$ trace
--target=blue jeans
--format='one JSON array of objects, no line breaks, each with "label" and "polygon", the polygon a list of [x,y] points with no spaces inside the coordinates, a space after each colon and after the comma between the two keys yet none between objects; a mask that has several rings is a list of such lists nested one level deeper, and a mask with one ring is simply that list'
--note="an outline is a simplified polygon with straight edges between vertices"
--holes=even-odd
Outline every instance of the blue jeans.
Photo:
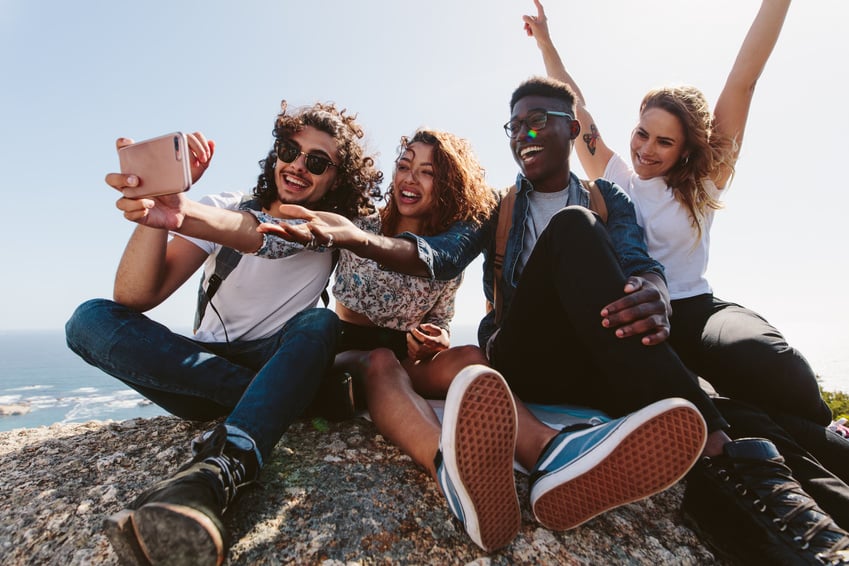
[{"label": "blue jeans", "polygon": [[291,318],[276,334],[265,339],[224,343],[204,343],[179,335],[138,312],[106,299],[93,299],[79,306],[66,324],[66,338],[68,347],[90,364],[113,376],[174,415],[191,420],[209,420],[228,415],[224,424],[233,425],[248,433],[257,445],[262,461],[266,459],[290,424],[301,415],[313,400],[323,377],[332,364],[340,332],[340,322],[332,310],[321,308],[308,309]]}]

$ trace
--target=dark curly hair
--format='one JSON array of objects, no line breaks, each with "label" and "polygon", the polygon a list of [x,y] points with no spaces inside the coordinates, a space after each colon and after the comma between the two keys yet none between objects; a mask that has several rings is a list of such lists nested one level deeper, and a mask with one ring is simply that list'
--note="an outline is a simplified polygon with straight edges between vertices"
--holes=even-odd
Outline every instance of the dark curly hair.
[{"label": "dark curly hair", "polygon": [[258,162],[262,170],[253,193],[264,208],[268,209],[278,197],[274,171],[277,159],[276,150],[277,144],[308,126],[328,134],[336,140],[339,155],[337,166],[337,186],[318,201],[309,205],[312,209],[335,212],[349,218],[371,214],[375,211],[374,199],[380,197],[380,184],[384,176],[375,166],[373,157],[367,155],[361,140],[364,134],[354,115],[347,114],[345,109],[338,110],[334,103],[319,103],[298,109],[293,114],[287,114],[287,101],[281,100],[281,112],[277,115],[273,132],[275,143],[266,157]]},{"label": "dark curly hair", "polygon": [[[451,133],[424,129],[418,129],[411,138],[401,137],[399,160],[411,144],[418,142],[433,146],[433,188],[435,192],[436,202],[419,235],[428,236],[443,232],[455,221],[468,221],[479,224],[490,215],[496,205],[495,193],[485,182],[485,171],[477,159],[469,142]],[[393,199],[393,188],[391,184],[386,195],[387,205],[380,210],[383,235],[395,236],[401,216]]]}]

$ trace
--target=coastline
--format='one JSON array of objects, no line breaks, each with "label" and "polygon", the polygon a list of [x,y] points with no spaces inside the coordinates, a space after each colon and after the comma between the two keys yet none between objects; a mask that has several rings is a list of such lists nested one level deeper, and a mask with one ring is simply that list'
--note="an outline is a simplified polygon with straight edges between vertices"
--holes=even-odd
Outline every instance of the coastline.
[{"label": "coastline", "polygon": [[[67,424],[93,421],[122,421],[134,418],[153,418],[167,413],[115,379],[84,362],[66,347],[62,330],[40,331],[0,332],[0,431],[41,427],[58,423]],[[820,353],[814,349],[808,359],[821,378],[823,390],[849,392],[849,354],[839,351]],[[470,324],[454,325],[453,337],[456,344],[473,343],[476,338],[476,325]]]}]

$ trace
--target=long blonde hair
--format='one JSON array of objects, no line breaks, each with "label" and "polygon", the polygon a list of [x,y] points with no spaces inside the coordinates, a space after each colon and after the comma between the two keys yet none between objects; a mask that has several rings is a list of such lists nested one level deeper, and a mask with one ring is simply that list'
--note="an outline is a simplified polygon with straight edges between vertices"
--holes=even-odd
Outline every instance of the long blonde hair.
[{"label": "long blonde hair", "polygon": [[734,165],[737,149],[733,139],[716,131],[713,117],[706,99],[701,90],[689,85],[657,87],[646,94],[640,105],[640,115],[649,108],[657,108],[667,111],[678,119],[682,126],[685,137],[683,155],[664,177],[677,200],[687,207],[697,234],[701,238],[705,218],[709,210],[716,210],[722,207],[721,202],[705,189],[704,182],[712,178],[724,167],[729,168],[733,177]]}]

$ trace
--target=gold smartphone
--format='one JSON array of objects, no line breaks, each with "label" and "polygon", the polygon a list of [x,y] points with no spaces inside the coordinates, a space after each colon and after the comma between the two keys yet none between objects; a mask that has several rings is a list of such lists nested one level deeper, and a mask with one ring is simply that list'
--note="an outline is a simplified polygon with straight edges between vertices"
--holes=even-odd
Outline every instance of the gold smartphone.
[{"label": "gold smartphone", "polygon": [[121,174],[135,174],[139,179],[139,185],[132,190],[134,198],[142,198],[183,192],[189,189],[191,184],[190,158],[186,136],[179,131],[138,142],[118,149]]}]

